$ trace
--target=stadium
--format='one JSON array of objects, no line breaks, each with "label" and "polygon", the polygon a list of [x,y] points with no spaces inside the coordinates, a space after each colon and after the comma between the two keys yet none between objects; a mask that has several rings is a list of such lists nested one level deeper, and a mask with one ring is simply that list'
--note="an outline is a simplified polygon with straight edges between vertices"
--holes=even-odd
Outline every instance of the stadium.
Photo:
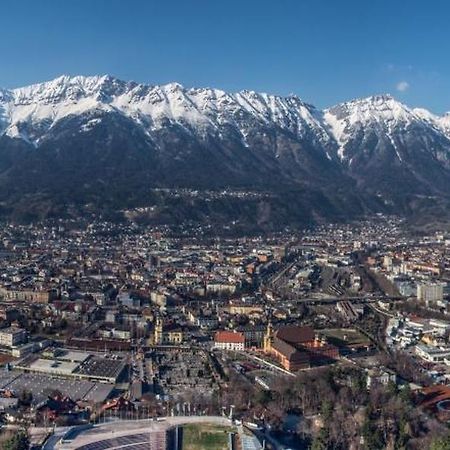
[{"label": "stadium", "polygon": [[[183,446],[183,426],[191,426],[208,427],[208,429],[218,428],[221,440],[221,444],[214,447],[214,450],[260,450],[262,447],[254,436],[244,433],[242,427],[236,428],[228,418],[215,416],[191,416],[189,417],[173,417],[135,421],[119,421],[106,423],[93,426],[89,425],[70,428],[52,436],[44,446],[42,450],[182,450],[191,448],[186,442]],[[203,447],[209,450],[210,447]]]}]

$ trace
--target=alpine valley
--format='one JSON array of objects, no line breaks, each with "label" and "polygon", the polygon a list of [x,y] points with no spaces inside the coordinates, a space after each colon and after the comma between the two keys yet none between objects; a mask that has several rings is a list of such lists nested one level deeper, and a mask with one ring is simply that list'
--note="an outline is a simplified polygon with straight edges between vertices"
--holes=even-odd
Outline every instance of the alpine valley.
[{"label": "alpine valley", "polygon": [[423,109],[412,109],[386,95],[350,101],[322,111],[294,96],[283,97],[248,91],[232,93],[206,88],[187,89],[176,83],[154,86],[122,81],[112,77],[74,77],[62,76],[52,81],[12,90],[0,90],[0,216],[16,220],[37,220],[50,217],[98,214],[111,218],[131,217],[158,223],[186,220],[216,223],[240,223],[262,228],[351,218],[378,213],[399,214],[414,220],[433,220],[445,217],[450,204],[450,115],[437,116]]}]

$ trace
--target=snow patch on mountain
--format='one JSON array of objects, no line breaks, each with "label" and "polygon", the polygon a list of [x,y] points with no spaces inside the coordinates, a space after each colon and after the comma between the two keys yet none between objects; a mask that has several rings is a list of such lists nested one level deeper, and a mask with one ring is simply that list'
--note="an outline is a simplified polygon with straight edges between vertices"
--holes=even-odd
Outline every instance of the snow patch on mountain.
[{"label": "snow patch on mountain", "polygon": [[400,162],[404,162],[397,143],[402,140],[402,134],[413,124],[423,124],[431,127],[437,132],[443,132],[445,128],[441,122],[442,118],[436,116],[424,109],[411,109],[389,95],[379,95],[355,100],[334,106],[324,111],[324,119],[330,131],[338,144],[337,155],[341,161],[350,161],[353,155],[346,155],[346,148],[348,143],[357,136],[364,136],[373,133],[390,144]]},{"label": "snow patch on mountain", "polygon": [[448,112],[441,117],[439,117],[438,121],[442,130],[446,133],[446,134],[450,139],[450,112]]},{"label": "snow patch on mountain", "polygon": [[208,135],[227,136],[227,130],[233,130],[239,136],[244,146],[249,147],[256,126],[279,130],[296,138],[315,143],[315,148],[328,159],[336,159],[348,164],[355,154],[347,154],[348,143],[359,134],[374,133],[393,147],[400,162],[403,158],[398,149],[400,140],[399,131],[407,130],[410,125],[419,123],[432,128],[437,133],[450,138],[450,114],[439,117],[422,108],[411,109],[388,95],[380,95],[346,102],[322,111],[294,96],[284,97],[246,90],[235,93],[228,93],[219,89],[203,88],[188,89],[177,83],[156,86],[122,81],[110,76],[77,77],[62,76],[51,81],[11,90],[0,90],[0,133],[30,141],[36,145],[61,120],[69,116],[86,115],[87,121],[82,130],[86,132],[97,124],[88,113],[93,111],[121,113],[136,122],[149,137],[171,123],[183,128],[186,132],[203,137]]},{"label": "snow patch on mountain", "polygon": [[245,142],[253,120],[270,126],[275,125],[281,129],[299,136],[305,136],[310,132],[312,138],[327,142],[333,139],[324,127],[321,112],[294,96],[285,98],[252,91],[244,91],[232,94],[216,89],[187,89],[177,83],[155,86],[126,82],[108,76],[96,77],[73,77],[63,76],[51,81],[7,91],[0,98],[0,112],[3,110],[4,124],[2,131],[15,136],[15,127],[25,122],[31,126],[44,123],[44,129],[49,130],[58,120],[71,115],[80,115],[94,109],[109,111],[115,110],[131,118],[143,126],[149,126],[146,132],[160,129],[166,125],[167,121],[176,123],[195,132],[203,133],[220,130],[227,126],[237,129]]}]

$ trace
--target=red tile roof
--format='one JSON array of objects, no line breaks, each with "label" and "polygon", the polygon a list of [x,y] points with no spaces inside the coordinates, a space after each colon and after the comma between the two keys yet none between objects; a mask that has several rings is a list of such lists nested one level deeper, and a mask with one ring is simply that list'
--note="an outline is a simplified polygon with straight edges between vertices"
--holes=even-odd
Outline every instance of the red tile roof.
[{"label": "red tile roof", "polygon": [[215,342],[230,343],[243,343],[245,342],[245,338],[243,334],[241,333],[229,331],[218,331],[215,335]]},{"label": "red tile roof", "polygon": [[450,387],[443,385],[435,385],[429,387],[423,388],[421,392],[423,396],[420,402],[420,406],[430,409],[436,408],[437,403],[444,400],[450,400]]},{"label": "red tile roof", "polygon": [[289,325],[282,327],[276,331],[276,337],[290,344],[304,344],[315,340],[315,333],[313,328],[306,326],[301,327],[293,325]]}]

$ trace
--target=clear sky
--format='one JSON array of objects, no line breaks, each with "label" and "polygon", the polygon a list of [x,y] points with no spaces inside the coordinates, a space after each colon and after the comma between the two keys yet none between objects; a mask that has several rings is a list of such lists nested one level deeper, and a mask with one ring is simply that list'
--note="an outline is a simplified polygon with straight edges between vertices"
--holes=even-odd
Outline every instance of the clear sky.
[{"label": "clear sky", "polygon": [[154,84],[176,81],[186,86],[215,87],[233,91],[249,89],[284,95],[293,93],[322,108],[341,101],[378,93],[390,93],[411,106],[423,106],[437,113],[450,110],[450,1],[426,0],[194,0],[0,0],[0,87],[11,88],[54,78],[62,74],[77,75],[111,74],[123,79]]}]

